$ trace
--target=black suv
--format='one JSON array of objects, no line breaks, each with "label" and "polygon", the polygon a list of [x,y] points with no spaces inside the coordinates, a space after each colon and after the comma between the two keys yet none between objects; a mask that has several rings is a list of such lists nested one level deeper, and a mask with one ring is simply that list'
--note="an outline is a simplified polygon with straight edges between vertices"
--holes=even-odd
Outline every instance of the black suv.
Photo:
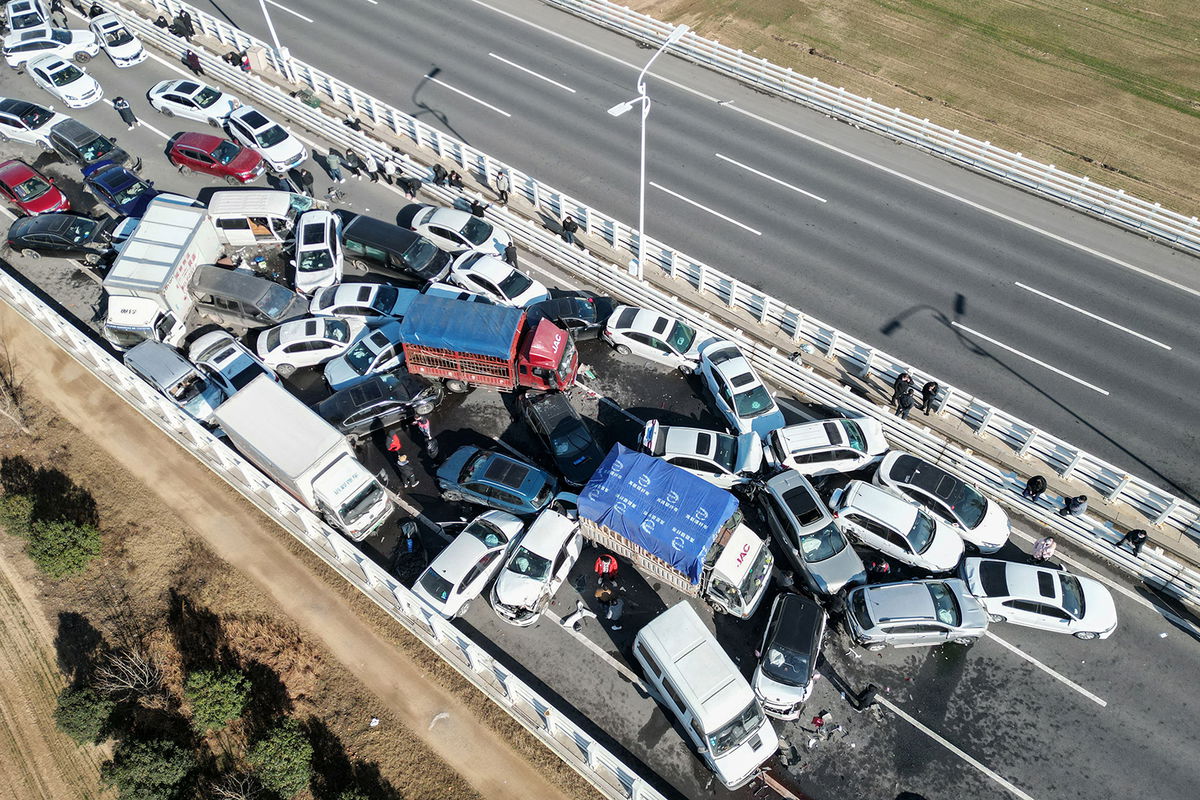
[{"label": "black suv", "polygon": [[135,158],[116,145],[116,140],[105,136],[72,118],[56,123],[49,131],[49,143],[63,160],[83,168],[103,160],[111,161],[135,171],[141,167],[143,161],[139,158]]},{"label": "black suv", "polygon": [[524,420],[550,454],[565,483],[574,487],[582,487],[589,480],[604,458],[604,453],[593,437],[587,424],[579,414],[565,394],[556,392],[538,393],[528,392],[520,397],[519,404]]},{"label": "black suv", "polygon": [[438,248],[427,238],[393,224],[342,209],[333,211],[341,220],[345,257],[356,269],[380,273],[409,284],[415,283],[419,285],[440,280],[450,271],[451,256]]},{"label": "black suv", "polygon": [[362,383],[338,391],[322,401],[315,408],[318,414],[344,434],[354,437],[362,437],[376,430],[390,428],[417,415],[424,416],[432,412],[442,400],[443,394],[441,384],[407,372],[398,371],[374,375]]}]

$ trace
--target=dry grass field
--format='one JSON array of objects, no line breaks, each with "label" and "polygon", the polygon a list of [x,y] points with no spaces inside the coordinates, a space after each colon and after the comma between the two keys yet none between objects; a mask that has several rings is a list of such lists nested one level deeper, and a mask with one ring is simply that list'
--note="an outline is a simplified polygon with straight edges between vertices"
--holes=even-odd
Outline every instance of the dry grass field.
[{"label": "dry grass field", "polygon": [[1200,215],[1200,3],[1190,0],[624,0],[630,7],[674,23],[687,23],[704,35],[891,106],[1126,191],[1188,215]]}]

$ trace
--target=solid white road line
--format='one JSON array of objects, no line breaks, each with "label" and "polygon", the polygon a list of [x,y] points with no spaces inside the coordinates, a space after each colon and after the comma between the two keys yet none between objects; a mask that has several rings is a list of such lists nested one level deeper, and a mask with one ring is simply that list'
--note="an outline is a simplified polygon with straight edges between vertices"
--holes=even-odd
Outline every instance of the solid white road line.
[{"label": "solid white road line", "polygon": [[139,120],[141,126],[153,132],[158,135],[165,140],[171,138],[170,135],[166,134],[162,131],[150,125],[143,120]]},{"label": "solid white road line", "polygon": [[1118,324],[1098,315],[1080,308],[1048,294],[1033,288],[1020,282],[1014,282],[1016,286],[1082,314],[1088,317],[1146,341],[1167,350],[1172,350],[1172,347]]},{"label": "solid white road line", "polygon": [[289,8],[273,0],[266,0],[266,2],[311,24],[314,20]]},{"label": "solid white road line", "polygon": [[1078,383],[1106,396],[1110,394],[1109,392],[1024,353],[957,322],[952,320],[951,325],[1001,348],[1030,361],[1040,366]]},{"label": "solid white road line", "polygon": [[762,235],[761,232],[686,197],[664,187],[654,182],[649,182],[649,185],[726,221],[736,225],[756,235]]},{"label": "solid white road line", "polygon": [[[1200,290],[1186,286],[1170,279],[1049,231],[923,181],[829,143],[787,127],[782,124],[741,108],[684,84],[656,75],[657,80],[742,115],[900,179],[1065,245],[1199,298]],[[636,71],[640,71],[642,67],[577,41],[568,36],[524,19],[517,15],[500,9],[481,0],[469,1],[508,18]]]},{"label": "solid white road line", "polygon": [[1037,667],[1064,684],[1101,706],[1107,707],[1106,701],[1067,678],[1060,673],[1039,661],[1019,648],[994,634],[990,630],[985,632],[985,636],[999,644]]},{"label": "solid white road line", "polygon": [[451,85],[446,83],[438,78],[426,75],[426,79],[478,103],[506,117],[511,117],[511,114],[500,109]]},{"label": "solid white road line", "polygon": [[926,734],[943,746],[1010,792],[1021,800],[1035,800],[1032,796],[1022,790],[920,722],[885,697],[879,696],[876,701],[891,710],[895,714]]},{"label": "solid white road line", "polygon": [[520,70],[571,93],[576,93],[575,89],[558,82],[540,74],[528,68],[513,62],[494,53],[489,52],[489,56],[519,70]]},{"label": "solid white road line", "polygon": [[826,199],[809,192],[737,161],[720,153],[716,153],[715,156],[725,161],[776,183],[818,201],[822,203],[827,203]]}]

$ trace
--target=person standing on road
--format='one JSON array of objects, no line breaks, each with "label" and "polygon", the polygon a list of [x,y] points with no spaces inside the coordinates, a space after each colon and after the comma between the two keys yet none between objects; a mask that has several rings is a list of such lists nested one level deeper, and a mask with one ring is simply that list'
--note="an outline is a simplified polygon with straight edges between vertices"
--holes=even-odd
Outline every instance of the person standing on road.
[{"label": "person standing on road", "polygon": [[895,414],[901,419],[908,419],[910,413],[918,404],[918,400],[914,389],[910,386],[902,389],[900,396],[896,399],[897,407]]},{"label": "person standing on road", "polygon": [[1048,561],[1054,556],[1057,546],[1056,541],[1053,536],[1048,535],[1035,541],[1033,548],[1032,556],[1035,563],[1043,563]]},{"label": "person standing on road", "polygon": [[1142,529],[1135,529],[1128,532],[1116,543],[1115,548],[1120,549],[1127,541],[1130,545],[1134,556],[1139,558],[1143,546],[1148,538],[1148,533]]},{"label": "person standing on road", "polygon": [[900,374],[895,380],[893,384],[893,394],[891,400],[891,405],[897,405],[902,392],[906,389],[911,391],[914,386],[913,379],[909,373],[906,371]]},{"label": "person standing on road", "polygon": [[303,167],[296,167],[289,170],[288,175],[295,185],[299,187],[304,193],[311,197],[313,196],[314,185],[315,181],[311,172]]},{"label": "person standing on road", "polygon": [[935,381],[931,380],[922,386],[921,393],[922,400],[921,409],[926,416],[930,414],[941,386]]},{"label": "person standing on road", "polygon": [[1062,508],[1057,512],[1059,516],[1066,517],[1077,516],[1081,516],[1087,511],[1087,498],[1084,494],[1076,497],[1070,497],[1064,498],[1064,503]]},{"label": "person standing on road", "polygon": [[402,452],[397,456],[397,469],[404,489],[413,488],[420,484],[417,477],[414,469],[409,462],[407,455]]},{"label": "person standing on road", "polygon": [[602,584],[607,581],[615,584],[618,567],[618,563],[613,555],[606,553],[602,553],[596,560],[594,564],[594,571],[597,576],[598,582]]},{"label": "person standing on road", "polygon": [[563,219],[561,223],[562,237],[566,243],[573,245],[577,245],[576,238],[576,233],[579,229],[579,225],[569,213]]},{"label": "person standing on road", "polygon": [[377,183],[379,179],[380,166],[377,159],[368,151],[362,157],[363,168],[373,183]]},{"label": "person standing on road", "polygon": [[184,55],[184,63],[195,75],[202,76],[205,74],[199,58],[198,54],[188,48]]},{"label": "person standing on road", "polygon": [[385,157],[382,161],[382,175],[385,181],[389,185],[393,185],[398,175],[398,167],[395,158],[391,157]]},{"label": "person standing on road", "polygon": [[518,256],[517,249],[514,244],[510,243],[505,247],[504,259],[509,265],[515,269],[518,269]]},{"label": "person standing on road", "polygon": [[1047,488],[1047,481],[1042,475],[1035,475],[1029,478],[1022,492],[1022,497],[1036,503]]},{"label": "person standing on road", "polygon": [[509,195],[511,187],[511,181],[507,171],[501,171],[497,176],[495,182],[495,186],[498,196],[498,201],[503,205],[507,205],[509,199]]},{"label": "person standing on road", "polygon": [[342,159],[336,150],[330,149],[325,159],[327,173],[332,180],[340,183],[344,183],[345,179],[341,170]]},{"label": "person standing on road", "polygon": [[347,148],[343,161],[343,165],[348,169],[353,176],[361,180],[362,176],[361,171],[364,165],[361,159],[353,148]]},{"label": "person standing on road", "polygon": [[113,101],[113,106],[130,131],[141,124],[136,117],[128,101],[121,96],[117,96]]}]

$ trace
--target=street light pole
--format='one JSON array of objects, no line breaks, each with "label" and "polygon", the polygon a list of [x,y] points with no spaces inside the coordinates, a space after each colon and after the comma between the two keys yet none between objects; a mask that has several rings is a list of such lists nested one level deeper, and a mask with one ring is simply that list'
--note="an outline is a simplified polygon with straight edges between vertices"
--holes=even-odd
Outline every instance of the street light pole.
[{"label": "street light pole", "polygon": [[632,108],[635,103],[641,103],[639,195],[638,240],[637,254],[633,265],[632,274],[640,280],[644,275],[645,251],[645,206],[646,184],[646,124],[652,103],[646,91],[645,77],[655,60],[671,45],[679,41],[688,31],[690,27],[681,24],[673,29],[661,46],[651,57],[639,74],[636,85],[638,93],[637,97],[608,109],[608,113],[617,118]]},{"label": "street light pole", "polygon": [[266,0],[259,0],[260,6],[273,43],[276,57],[281,69],[284,78],[288,80],[293,80],[290,67],[290,54],[288,50],[281,45],[273,25],[271,17],[267,9]]}]

